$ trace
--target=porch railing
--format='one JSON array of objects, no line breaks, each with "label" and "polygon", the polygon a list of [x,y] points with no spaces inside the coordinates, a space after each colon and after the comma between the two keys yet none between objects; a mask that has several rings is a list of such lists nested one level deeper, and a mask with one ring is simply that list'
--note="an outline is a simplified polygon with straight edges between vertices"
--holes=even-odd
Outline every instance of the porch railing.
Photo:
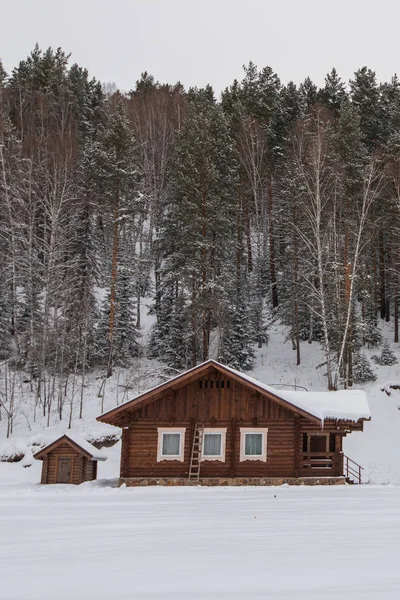
[{"label": "porch railing", "polygon": [[358,484],[362,484],[362,473],[363,467],[341,452],[303,452],[301,456],[300,465],[300,469],[303,474],[313,471],[333,471],[336,475],[341,473],[352,482]]},{"label": "porch railing", "polygon": [[337,453],[333,452],[306,452],[308,453],[303,453],[301,463],[301,470],[332,470],[334,466],[334,462],[336,457],[337,457]]}]

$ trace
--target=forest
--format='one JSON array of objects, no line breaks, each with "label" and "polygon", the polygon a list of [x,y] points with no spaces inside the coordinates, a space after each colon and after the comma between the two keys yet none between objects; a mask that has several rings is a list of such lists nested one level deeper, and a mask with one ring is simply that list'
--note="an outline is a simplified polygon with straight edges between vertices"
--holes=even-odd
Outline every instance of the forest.
[{"label": "forest", "polygon": [[[333,68],[320,89],[308,77],[301,85],[283,84],[271,67],[243,66],[243,80],[234,82],[217,98],[211,87],[185,89],[181,83],[160,83],[145,71],[127,94],[99,82],[61,50],[36,48],[8,74],[0,64],[0,358],[12,373],[21,373],[35,382],[37,401],[49,409],[56,381],[66,381],[71,373],[82,375],[94,368],[102,369],[106,377],[140,357],[155,358],[179,372],[211,357],[240,370],[251,370],[258,347],[268,344],[268,328],[278,320],[286,326],[290,343],[300,365],[302,342],[321,344],[325,361],[316,367],[324,370],[328,389],[350,386],[375,377],[362,348],[377,347],[377,360],[388,364],[395,360],[380,332],[380,320],[393,321],[394,343],[399,341],[400,249],[400,82],[395,74],[390,82],[379,83],[373,70],[362,66],[347,85]],[[149,299],[155,322],[145,342],[141,331],[145,299]]]}]

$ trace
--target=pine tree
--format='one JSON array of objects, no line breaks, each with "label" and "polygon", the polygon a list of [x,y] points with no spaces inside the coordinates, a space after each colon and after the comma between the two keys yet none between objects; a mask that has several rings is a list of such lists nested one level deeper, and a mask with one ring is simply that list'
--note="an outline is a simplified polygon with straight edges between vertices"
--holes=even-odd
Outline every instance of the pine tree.
[{"label": "pine tree", "polygon": [[188,311],[189,317],[186,321],[191,330],[186,334],[192,341],[190,364],[195,364],[200,360],[197,347],[201,346],[201,359],[208,359],[211,330],[216,314],[221,314],[225,311],[223,290],[226,285],[225,273],[227,265],[232,264],[234,255],[231,238],[234,227],[234,192],[235,174],[232,147],[225,119],[220,108],[216,106],[212,89],[190,90],[191,110],[183,130],[178,134],[176,154],[171,173],[172,186],[168,209],[160,241],[164,258],[162,269],[162,279],[170,282],[179,281],[185,286],[185,294],[188,298]]},{"label": "pine tree", "polygon": [[[138,332],[136,326],[136,317],[134,291],[132,283],[132,276],[131,269],[127,266],[120,263],[117,270],[114,315],[114,326],[111,351],[112,351],[112,361],[114,366],[129,366],[131,359],[139,355]],[[108,336],[109,330],[111,299],[111,291],[109,290],[102,304],[100,321],[98,331],[98,352],[100,360],[102,364],[108,364],[110,348],[110,344]]]},{"label": "pine tree", "polygon": [[325,80],[325,86],[319,92],[318,96],[320,101],[327,107],[334,110],[337,115],[340,111],[341,107],[346,97],[346,92],[345,85],[339,77],[335,68],[333,68],[331,72],[326,75]]},{"label": "pine tree", "polygon": [[363,67],[354,74],[354,79],[350,81],[350,90],[352,102],[359,109],[361,131],[367,147],[371,150],[381,142],[383,137],[382,122],[382,108],[380,98],[380,91],[376,79],[376,73],[366,67]]},{"label": "pine tree", "polygon": [[394,75],[389,83],[384,83],[380,85],[381,125],[383,143],[387,143],[393,134],[398,134],[400,126],[400,82],[398,76]]},{"label": "pine tree", "polygon": [[151,329],[149,339],[147,354],[149,358],[152,358],[162,360],[166,353],[169,343],[170,324],[174,305],[175,294],[173,284],[171,285],[164,281],[161,289],[159,289],[155,298],[155,303],[158,307],[158,312],[156,320]]},{"label": "pine tree", "polygon": [[370,364],[366,356],[363,352],[358,351],[354,353],[353,360],[353,381],[356,383],[365,383],[371,381],[375,381],[377,377],[375,373],[372,369]]},{"label": "pine tree", "polygon": [[169,324],[167,340],[163,357],[164,362],[176,369],[182,370],[188,367],[191,347],[190,340],[188,320],[188,314],[183,293],[180,293],[174,303]]},{"label": "pine tree", "polygon": [[[92,180],[95,187],[99,205],[99,209],[105,228],[105,236],[111,247],[111,256],[108,254],[109,268],[109,293],[107,297],[109,302],[107,338],[108,348],[107,371],[108,376],[112,375],[114,360],[114,351],[121,352],[121,342],[120,333],[116,333],[117,323],[117,306],[120,301],[118,294],[122,292],[131,296],[131,291],[121,272],[122,279],[118,281],[118,272],[123,267],[119,264],[121,235],[122,229],[128,227],[129,222],[133,223],[137,212],[141,210],[142,198],[139,185],[141,175],[136,153],[136,144],[129,127],[128,121],[122,101],[117,97],[114,104],[110,106],[98,140],[92,145],[90,162],[93,175]],[[130,326],[126,325],[127,331],[128,347],[131,342],[131,335]],[[115,336],[119,337],[119,342],[115,344]],[[103,319],[105,313],[103,309]]]},{"label": "pine tree", "polygon": [[382,349],[380,356],[376,355],[372,357],[375,362],[380,365],[385,366],[392,366],[398,363],[398,359],[394,353],[391,349],[386,339],[383,344]]},{"label": "pine tree", "polygon": [[235,303],[230,312],[228,323],[223,341],[220,359],[222,362],[238,370],[250,370],[253,366],[255,358],[255,353],[253,348],[254,338],[254,330],[250,320],[249,309],[249,301],[240,293]]},{"label": "pine tree", "polygon": [[299,93],[303,104],[306,110],[317,103],[318,97],[318,92],[317,87],[308,76],[304,81],[299,87]]}]

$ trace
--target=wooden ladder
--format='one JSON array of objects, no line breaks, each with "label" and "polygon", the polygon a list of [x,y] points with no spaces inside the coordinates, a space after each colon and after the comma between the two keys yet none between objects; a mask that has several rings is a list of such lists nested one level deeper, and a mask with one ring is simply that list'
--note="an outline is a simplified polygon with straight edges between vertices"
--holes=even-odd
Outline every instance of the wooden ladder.
[{"label": "wooden ladder", "polygon": [[201,459],[203,438],[204,432],[204,424],[195,423],[194,434],[192,448],[190,464],[188,480],[192,481],[199,481],[200,473]]}]

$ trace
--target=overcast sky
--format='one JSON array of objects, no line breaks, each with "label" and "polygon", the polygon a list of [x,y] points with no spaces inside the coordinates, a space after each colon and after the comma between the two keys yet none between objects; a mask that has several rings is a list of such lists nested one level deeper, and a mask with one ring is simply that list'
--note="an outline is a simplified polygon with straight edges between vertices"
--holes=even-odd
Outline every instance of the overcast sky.
[{"label": "overcast sky", "polygon": [[33,49],[36,42],[43,48],[60,46],[72,55],[71,60],[78,63],[103,82],[115,82],[120,89],[127,91],[133,87],[141,72],[147,70],[159,81],[173,83],[179,80],[186,86],[203,86],[210,82],[218,93],[236,78],[242,79],[242,65],[252,60],[260,67],[270,65],[285,83],[292,79],[298,84],[308,75],[319,85],[323,84],[325,74],[334,66],[346,82],[357,68],[366,65],[376,71],[378,80],[387,80],[400,69],[399,0],[61,0],[0,0],[1,31],[0,36],[0,56],[8,72]]}]

